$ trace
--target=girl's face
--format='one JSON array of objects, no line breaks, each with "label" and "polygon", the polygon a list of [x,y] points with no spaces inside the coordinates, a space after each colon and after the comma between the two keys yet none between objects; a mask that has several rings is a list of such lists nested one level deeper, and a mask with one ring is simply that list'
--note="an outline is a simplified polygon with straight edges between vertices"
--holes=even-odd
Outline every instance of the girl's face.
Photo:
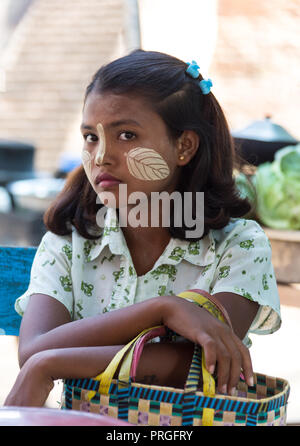
[{"label": "girl's face", "polygon": [[[97,94],[92,92],[88,96],[84,105],[81,129],[84,140],[82,156],[83,164],[88,178],[92,186],[102,201],[108,191],[113,193],[118,207],[119,187],[120,183],[127,185],[127,195],[136,192],[144,192],[149,198],[151,192],[158,192],[165,191],[172,193],[176,188],[180,169],[178,159],[179,141],[171,141],[165,124],[158,114],[153,111],[144,99],[134,96],[110,94]],[[101,174],[109,174],[118,181],[100,180]]]}]

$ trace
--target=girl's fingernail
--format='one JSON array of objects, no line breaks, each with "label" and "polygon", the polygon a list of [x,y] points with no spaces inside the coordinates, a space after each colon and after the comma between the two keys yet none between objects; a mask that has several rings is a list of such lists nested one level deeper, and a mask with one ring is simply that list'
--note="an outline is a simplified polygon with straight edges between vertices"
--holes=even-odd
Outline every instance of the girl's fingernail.
[{"label": "girl's fingernail", "polygon": [[228,385],[224,384],[221,389],[221,392],[224,394],[228,393],[227,392],[227,386]]},{"label": "girl's fingernail", "polygon": [[254,379],[255,378],[251,377],[249,379],[249,384],[252,388],[254,385]]},{"label": "girl's fingernail", "polygon": [[234,387],[231,389],[231,393],[230,391],[231,396],[235,396],[236,390],[236,388]]},{"label": "girl's fingernail", "polygon": [[215,369],[215,367],[216,366],[212,365],[208,368],[208,372],[211,374],[213,374]]}]

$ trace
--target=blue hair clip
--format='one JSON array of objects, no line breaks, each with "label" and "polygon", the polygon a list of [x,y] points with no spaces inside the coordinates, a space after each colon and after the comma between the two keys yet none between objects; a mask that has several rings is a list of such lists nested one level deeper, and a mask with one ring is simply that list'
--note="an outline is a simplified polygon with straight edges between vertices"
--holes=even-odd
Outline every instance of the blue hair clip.
[{"label": "blue hair clip", "polygon": [[203,95],[208,95],[206,94],[210,93],[211,88],[213,85],[211,79],[204,80],[204,79],[199,82],[199,85],[202,91]]},{"label": "blue hair clip", "polygon": [[198,70],[199,70],[200,67],[198,65],[196,61],[192,61],[191,63],[187,62],[188,68],[186,69],[186,73],[190,75],[191,77],[195,79],[198,78],[199,74]]}]

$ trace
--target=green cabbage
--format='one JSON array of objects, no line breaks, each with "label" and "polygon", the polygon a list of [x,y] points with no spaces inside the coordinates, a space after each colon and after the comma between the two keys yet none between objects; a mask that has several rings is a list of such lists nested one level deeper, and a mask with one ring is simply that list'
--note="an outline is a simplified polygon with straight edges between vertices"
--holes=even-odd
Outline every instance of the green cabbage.
[{"label": "green cabbage", "polygon": [[243,173],[235,170],[234,175],[235,181],[237,188],[238,191],[241,198],[247,198],[252,208],[251,209],[243,218],[253,218],[255,217],[256,205],[256,191],[254,186],[252,182],[252,177],[247,176]]},{"label": "green cabbage", "polygon": [[253,180],[256,189],[257,197],[256,212],[258,220],[263,224],[271,228],[278,229],[300,230],[300,144],[286,147],[276,152],[273,163],[268,162],[258,166],[255,174]]}]

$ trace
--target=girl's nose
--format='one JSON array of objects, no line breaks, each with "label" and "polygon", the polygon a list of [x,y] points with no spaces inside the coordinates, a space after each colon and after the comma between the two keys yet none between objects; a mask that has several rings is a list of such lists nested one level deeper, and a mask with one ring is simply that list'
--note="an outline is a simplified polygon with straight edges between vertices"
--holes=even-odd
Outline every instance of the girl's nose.
[{"label": "girl's nose", "polygon": [[101,153],[99,149],[98,148],[95,158],[95,163],[97,167],[98,165],[98,167],[102,165],[103,163],[103,158],[104,158],[102,153]]},{"label": "girl's nose", "polygon": [[98,124],[97,127],[99,141],[98,148],[95,158],[95,164],[98,166],[102,164],[103,164],[104,157],[106,150],[106,140],[104,130],[102,124]]},{"label": "girl's nose", "polygon": [[104,152],[103,149],[99,147],[98,146],[97,151],[94,158],[94,162],[97,167],[103,166],[104,165],[108,165],[113,163],[113,161],[114,155],[113,157],[112,152],[106,145],[106,148]]}]

